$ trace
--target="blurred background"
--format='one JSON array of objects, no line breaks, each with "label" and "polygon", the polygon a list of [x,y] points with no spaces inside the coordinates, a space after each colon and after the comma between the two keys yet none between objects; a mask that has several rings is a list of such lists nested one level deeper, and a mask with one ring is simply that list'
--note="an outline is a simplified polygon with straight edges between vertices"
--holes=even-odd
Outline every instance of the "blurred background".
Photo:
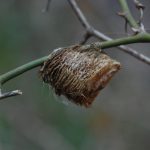
[{"label": "blurred background", "polygon": [[[65,98],[56,96],[52,89],[42,82],[38,73],[38,67],[6,83],[3,87],[3,91],[8,91],[18,89],[23,90],[23,95],[7,99],[0,101],[0,150],[90,150],[137,150],[150,149],[150,68],[149,66],[122,52],[116,48],[113,48],[104,50],[112,57],[118,60],[122,63],[122,68],[105,89],[101,91],[99,95],[94,102],[91,108],[88,109],[68,103]],[[0,0],[0,75],[25,63],[49,54],[54,49],[59,47],[68,46],[77,43],[82,40],[85,31],[71,9],[66,0],[51,0],[50,9],[47,13],[41,13],[46,5],[46,0]],[[100,31],[113,38],[117,38],[127,36],[124,31],[124,20],[116,15],[120,8],[117,1],[103,0],[100,1],[96,0],[77,0],[78,4],[91,24]],[[144,0],[140,0],[146,7],[144,15],[144,22],[147,32],[150,28],[149,13],[150,15],[150,1]],[[150,57],[149,44],[133,44],[130,46]],[[139,12],[136,10],[132,1],[128,1],[134,16],[138,19]],[[93,38],[89,42],[99,41]]]}]

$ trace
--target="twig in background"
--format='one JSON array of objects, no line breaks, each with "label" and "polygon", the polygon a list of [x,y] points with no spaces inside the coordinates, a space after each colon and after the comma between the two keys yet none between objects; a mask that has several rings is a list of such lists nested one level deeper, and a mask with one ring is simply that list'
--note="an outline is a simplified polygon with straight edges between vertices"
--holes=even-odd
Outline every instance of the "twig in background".
[{"label": "twig in background", "polygon": [[[89,37],[93,36],[101,40],[110,41],[113,39],[109,37],[97,30],[93,28],[87,20],[83,13],[77,4],[75,0],[68,0],[69,3],[71,7],[75,13],[77,17],[82,25],[86,30],[86,34],[88,35],[92,35]],[[150,58],[144,55],[129,47],[125,46],[119,46],[119,49],[134,57],[139,60],[145,63],[150,65]],[[84,43],[90,38],[88,38],[85,36],[84,40],[81,42]]]},{"label": "twig in background", "polygon": [[92,35],[87,32],[86,32],[83,37],[83,41],[82,39],[79,44],[83,45],[84,44],[85,44]]},{"label": "twig in background", "polygon": [[45,8],[41,11],[44,13],[49,11],[51,0],[47,0],[47,1]]},{"label": "twig in background", "polygon": [[132,30],[135,34],[141,33],[142,31],[140,28],[140,27],[137,22],[132,15],[129,8],[126,0],[118,0],[118,2],[119,2],[122,9],[122,12],[120,13],[124,14],[123,18],[125,18],[130,26]]},{"label": "twig in background", "polygon": [[16,90],[12,91],[5,93],[0,93],[0,100],[4,99],[5,98],[11,97],[19,95],[22,95],[22,92],[19,90]]},{"label": "twig in background", "polygon": [[128,33],[128,22],[125,16],[125,13],[119,12],[116,14],[119,15],[119,16],[124,18],[125,22],[125,33]]},{"label": "twig in background", "polygon": [[140,2],[138,0],[134,0],[135,5],[138,10],[140,11],[140,15],[139,20],[138,22],[140,26],[144,26],[142,23],[142,21],[143,19],[145,6]]}]

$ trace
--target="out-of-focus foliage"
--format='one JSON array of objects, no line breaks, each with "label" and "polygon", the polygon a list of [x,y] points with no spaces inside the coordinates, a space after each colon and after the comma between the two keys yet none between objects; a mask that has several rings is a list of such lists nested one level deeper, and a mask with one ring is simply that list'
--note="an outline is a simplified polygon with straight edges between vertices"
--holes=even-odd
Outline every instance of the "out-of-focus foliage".
[{"label": "out-of-focus foliage", "polygon": [[[4,91],[18,89],[24,91],[22,96],[10,98],[0,102],[0,150],[57,150],[92,150],[133,150],[150,149],[150,145],[149,141],[150,137],[150,83],[150,70],[149,66],[114,48],[106,51],[114,58],[119,60],[122,64],[122,70],[115,76],[111,82],[100,94],[90,109],[86,109],[66,102],[65,97],[57,97],[51,88],[41,82],[38,73],[38,69],[33,70],[22,75],[8,82],[3,88]],[[81,41],[84,30],[80,24],[66,1],[52,1],[49,12],[45,13],[41,12],[45,5],[47,0],[32,0],[28,1],[22,0],[0,0],[0,68],[1,74],[8,71],[29,61],[49,54],[54,48],[71,45]],[[120,10],[117,1],[102,0],[100,1],[85,0],[79,2],[80,6],[92,25],[101,31],[114,38],[125,36],[124,31],[124,21],[117,16],[116,12]],[[147,6],[144,16],[144,23],[146,28],[150,27],[149,17],[150,9],[150,1],[143,0],[142,2]],[[134,44],[133,47],[139,51],[150,56],[149,44]],[[131,1],[129,5],[137,19],[138,13]],[[90,42],[98,40],[93,38]]]}]

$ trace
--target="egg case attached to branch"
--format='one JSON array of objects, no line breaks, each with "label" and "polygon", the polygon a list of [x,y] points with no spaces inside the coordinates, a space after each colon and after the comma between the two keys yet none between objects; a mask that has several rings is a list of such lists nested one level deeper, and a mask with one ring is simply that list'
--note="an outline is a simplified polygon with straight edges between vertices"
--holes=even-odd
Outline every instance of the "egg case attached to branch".
[{"label": "egg case attached to branch", "polygon": [[119,70],[121,65],[118,61],[112,59],[106,54],[99,49],[95,48],[92,45],[91,47],[87,49],[83,49],[81,45],[76,45],[66,48],[61,48],[51,53],[48,60],[44,62],[44,63],[40,70],[40,74],[44,82],[49,84],[54,88],[57,95],[63,95],[69,99],[71,101],[77,104],[82,105],[86,107],[89,107],[92,103],[98,94],[100,90],[102,90],[107,84],[115,73]]}]

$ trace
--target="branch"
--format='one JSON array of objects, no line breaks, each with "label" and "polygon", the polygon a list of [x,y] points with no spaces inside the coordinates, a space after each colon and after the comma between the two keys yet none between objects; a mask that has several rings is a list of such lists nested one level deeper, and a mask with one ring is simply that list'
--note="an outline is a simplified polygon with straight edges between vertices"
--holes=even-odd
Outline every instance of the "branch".
[{"label": "branch", "polygon": [[145,32],[145,30],[144,26],[141,22],[143,17],[143,12],[144,6],[136,0],[134,0],[134,2],[136,6],[140,11],[140,18],[138,22],[136,22],[131,13],[126,0],[118,0],[122,9],[123,12],[121,13],[122,15],[120,16],[124,17],[127,22],[127,24],[128,22],[130,26],[134,33],[135,31],[135,34]]},{"label": "branch", "polygon": [[135,20],[134,19],[128,7],[128,5],[126,1],[127,0],[118,0],[122,9],[123,12],[122,12],[125,16],[125,17],[127,20],[129,24],[132,28],[138,29],[139,27],[139,26]]},{"label": "branch", "polygon": [[[146,33],[142,33],[144,34],[140,34],[130,37],[128,37],[117,39],[101,42],[98,42],[94,43],[95,47],[102,49],[104,49],[114,47],[121,45],[129,44],[134,43],[143,43],[150,42],[150,34]],[[24,73],[25,72],[30,70],[41,65],[44,61],[48,59],[49,56],[45,56],[43,57],[38,59],[30,62],[19,67],[4,74],[0,76],[0,84],[4,84],[5,83],[11,79],[12,79]],[[128,48],[124,46],[120,46],[121,49],[127,53],[130,53],[130,55],[135,56],[141,60],[149,65],[150,65],[150,58],[147,57],[137,52],[130,48],[126,49]],[[83,44],[82,49],[86,49],[90,47],[92,45],[84,45]]]},{"label": "branch", "polygon": [[78,6],[75,0],[68,0],[68,2],[75,13],[80,22],[83,26],[85,28],[87,28],[85,29],[89,32],[91,32],[91,26],[87,20],[82,12]]},{"label": "branch", "polygon": [[13,78],[14,78],[20,75],[20,74],[24,74],[23,73],[36,67],[41,65],[47,58],[48,60],[48,56],[44,56],[46,57],[43,57],[39,59],[32,61],[19,67],[4,74],[0,76],[0,83],[1,85]]},{"label": "branch", "polygon": [[[69,3],[71,7],[75,13],[77,17],[82,25],[86,30],[87,34],[84,35],[92,35],[89,37],[93,36],[101,40],[108,41],[113,41],[113,39],[100,32],[92,27],[80,9],[75,0],[68,0]],[[150,64],[149,62],[150,58],[149,58],[146,56],[140,53],[139,53],[135,50],[126,46],[119,46],[119,49],[134,57],[143,62],[147,64]],[[120,0],[121,4],[123,4],[124,7],[124,3],[126,4],[126,7],[124,8],[128,8],[127,3],[124,2],[122,2],[126,0]],[[87,36],[85,36],[84,40],[81,42],[82,44],[86,42],[89,39],[85,37]],[[132,20],[132,24],[135,26],[133,27],[137,26],[135,21],[133,21],[134,19]],[[129,13],[130,15],[128,17],[129,21],[132,18],[131,13]]]},{"label": "branch", "polygon": [[145,7],[142,3],[137,0],[134,0],[135,5],[138,10],[140,11],[140,15],[139,22],[137,22],[141,25],[143,17],[144,12],[143,12],[145,8]]},{"label": "branch", "polygon": [[20,90],[17,90],[9,92],[1,94],[0,95],[0,100],[4,99],[5,98],[11,97],[19,95],[22,95],[22,92]]},{"label": "branch", "polygon": [[127,37],[116,39],[111,40],[103,42],[98,42],[96,43],[100,43],[100,44],[102,49],[107,48],[115,47],[120,45],[124,45],[134,43],[146,43],[148,42],[149,44],[150,40],[150,34],[146,33],[142,33],[134,36],[128,37]]},{"label": "branch", "polygon": [[50,6],[51,0],[47,0],[46,6],[45,7],[42,11],[43,13],[48,12]]}]

